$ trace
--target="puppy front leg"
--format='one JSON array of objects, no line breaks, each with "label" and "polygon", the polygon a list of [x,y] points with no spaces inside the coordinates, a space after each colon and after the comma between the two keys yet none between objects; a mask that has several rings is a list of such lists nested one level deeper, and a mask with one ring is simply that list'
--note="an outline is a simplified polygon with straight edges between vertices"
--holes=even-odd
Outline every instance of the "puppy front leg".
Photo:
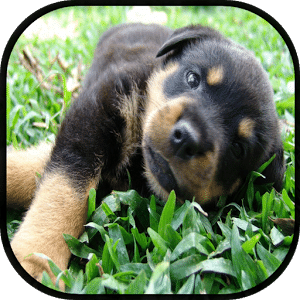
[{"label": "puppy front leg", "polygon": [[28,208],[32,201],[37,184],[37,172],[41,175],[43,174],[45,166],[50,159],[51,151],[54,145],[50,143],[42,142],[37,146],[33,146],[25,150],[15,150],[10,145],[7,156],[7,172],[6,176],[7,182],[6,188],[7,196],[7,206],[14,208]]},{"label": "puppy front leg", "polygon": [[[29,211],[27,213],[23,222],[14,237],[11,244],[14,253],[24,269],[32,276],[39,281],[41,281],[43,271],[47,271],[54,283],[56,279],[49,267],[48,261],[37,256],[33,255],[27,257],[31,252],[43,253],[52,259],[61,270],[66,270],[71,254],[63,237],[63,232],[76,237],[82,234],[87,215],[87,202],[89,189],[97,185],[91,180],[84,190],[75,189],[74,183],[64,171],[58,170],[45,173]],[[59,286],[63,287],[62,281]]]}]

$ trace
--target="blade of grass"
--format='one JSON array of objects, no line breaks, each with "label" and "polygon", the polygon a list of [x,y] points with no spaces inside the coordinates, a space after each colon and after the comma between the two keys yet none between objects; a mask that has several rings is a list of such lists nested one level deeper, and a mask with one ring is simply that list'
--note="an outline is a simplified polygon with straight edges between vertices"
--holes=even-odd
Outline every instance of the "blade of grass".
[{"label": "blade of grass", "polygon": [[72,254],[82,258],[88,259],[89,254],[92,253],[96,254],[99,257],[102,255],[97,251],[89,247],[75,238],[68,234],[63,234],[65,240]]},{"label": "blade of grass", "polygon": [[192,293],[194,289],[195,278],[195,274],[192,274],[179,290],[177,293],[178,294],[192,294]]},{"label": "blade of grass", "polygon": [[257,245],[257,253],[260,258],[265,266],[269,276],[273,274],[280,265],[281,263],[278,259],[263,247],[262,245],[258,244]]},{"label": "blade of grass", "polygon": [[168,244],[159,234],[149,227],[147,231],[150,236],[153,243],[160,253],[161,255],[165,255],[166,252],[168,248]]},{"label": "blade of grass", "polygon": [[174,191],[171,191],[171,192],[167,201],[163,209],[158,226],[158,234],[164,239],[166,239],[166,226],[169,224],[171,224],[173,217],[175,208],[176,196]]},{"label": "blade of grass", "polygon": [[[257,276],[256,271],[256,267],[253,261],[249,255],[243,250],[241,246],[239,234],[237,226],[234,223],[231,238],[231,249],[233,268],[238,281],[240,286],[244,289],[248,289],[256,285]],[[247,280],[245,283],[245,276],[247,276]]]},{"label": "blade of grass", "polygon": [[261,238],[261,234],[259,233],[253,236],[253,237],[242,244],[242,247],[246,253],[253,253],[253,249],[257,243],[260,239]]},{"label": "blade of grass", "polygon": [[191,233],[184,237],[178,244],[172,253],[171,257],[171,261],[173,261],[178,258],[181,254],[193,248],[196,249],[202,254],[208,255],[209,254],[205,247],[203,245],[207,238],[198,234],[194,232],[191,232]]},{"label": "blade of grass", "polygon": [[113,240],[106,235],[105,238],[106,238],[106,242],[110,256],[118,272],[120,271],[120,264],[118,258],[118,256],[116,250],[117,245],[119,241],[118,239],[113,245]]},{"label": "blade of grass", "polygon": [[126,290],[125,289],[125,294],[143,294],[146,287],[147,279],[147,278],[146,274],[144,270],[141,270],[141,271],[135,279],[131,282]]},{"label": "blade of grass", "polygon": [[171,293],[171,283],[170,278],[168,275],[168,270],[170,266],[169,262],[160,262],[155,268],[150,279],[148,287],[145,293],[146,294],[167,294]]},{"label": "blade of grass", "polygon": [[184,278],[200,270],[202,267],[200,264],[206,257],[202,255],[198,255],[194,254],[196,255],[191,255],[185,258],[181,259],[178,260],[172,263],[170,267],[170,273],[172,280],[179,280]]},{"label": "blade of grass", "polygon": [[96,190],[93,188],[91,188],[89,192],[88,206],[87,219],[89,219],[94,211],[95,211],[96,205]]},{"label": "blade of grass", "polygon": [[97,265],[98,264],[98,260],[95,254],[92,254],[90,259],[88,263],[86,264],[85,271],[87,278],[87,282],[89,282],[95,278],[100,276],[99,269]]},{"label": "blade of grass", "polygon": [[109,235],[111,239],[112,237],[113,243],[117,243],[116,249],[116,253],[118,258],[118,262],[119,266],[124,264],[129,263],[129,258],[128,254],[123,237],[119,228],[119,225],[117,224],[111,224],[111,226],[109,228]]},{"label": "blade of grass", "polygon": [[154,196],[152,194],[150,201],[150,205],[149,210],[150,214],[149,215],[150,223],[150,227],[157,232],[158,232],[159,216],[156,211],[156,200]]}]

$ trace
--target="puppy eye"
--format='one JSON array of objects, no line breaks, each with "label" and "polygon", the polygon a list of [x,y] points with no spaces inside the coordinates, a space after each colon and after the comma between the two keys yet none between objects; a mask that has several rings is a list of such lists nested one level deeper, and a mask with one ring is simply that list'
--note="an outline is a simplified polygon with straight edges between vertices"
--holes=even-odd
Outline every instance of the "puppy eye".
[{"label": "puppy eye", "polygon": [[187,82],[189,86],[193,89],[195,89],[199,86],[200,82],[200,76],[197,74],[193,72],[189,72],[186,77],[187,78]]},{"label": "puppy eye", "polygon": [[245,151],[244,145],[242,143],[234,141],[232,144],[231,148],[232,152],[237,159],[242,159],[245,155],[246,152]]}]

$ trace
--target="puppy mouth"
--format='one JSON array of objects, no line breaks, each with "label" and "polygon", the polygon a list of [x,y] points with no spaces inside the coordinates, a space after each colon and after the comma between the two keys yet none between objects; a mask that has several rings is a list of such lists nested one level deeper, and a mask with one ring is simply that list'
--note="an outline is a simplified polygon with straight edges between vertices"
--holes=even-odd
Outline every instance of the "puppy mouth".
[{"label": "puppy mouth", "polygon": [[145,149],[145,150],[147,154],[147,162],[150,170],[153,175],[157,180],[163,189],[165,189],[168,193],[172,190],[174,190],[176,194],[176,195],[180,197],[180,189],[173,173],[168,162],[167,161],[163,156],[156,151],[152,147],[148,145]]}]

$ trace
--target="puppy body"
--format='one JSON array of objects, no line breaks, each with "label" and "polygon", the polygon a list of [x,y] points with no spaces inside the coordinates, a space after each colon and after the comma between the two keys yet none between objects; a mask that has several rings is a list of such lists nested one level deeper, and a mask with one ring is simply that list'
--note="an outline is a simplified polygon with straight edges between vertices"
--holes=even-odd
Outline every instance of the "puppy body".
[{"label": "puppy body", "polygon": [[[180,201],[194,197],[201,204],[210,204],[221,195],[233,193],[243,181],[248,173],[257,168],[275,153],[277,157],[266,170],[266,182],[272,182],[279,189],[283,175],[283,153],[272,95],[272,90],[266,74],[250,52],[228,40],[214,30],[200,26],[191,26],[175,31],[156,25],[131,24],[118,26],[107,31],[101,38],[96,50],[93,63],[83,85],[82,91],[67,113],[51,153],[49,147],[43,156],[43,160],[31,161],[30,167],[22,166],[22,171],[30,180],[26,194],[26,206],[34,193],[33,201],[27,214],[12,242],[12,248],[23,267],[36,279],[41,280],[42,271],[47,270],[55,281],[46,261],[35,256],[26,257],[29,253],[38,252],[48,255],[62,269],[66,269],[71,254],[61,234],[67,233],[77,237],[83,232],[86,217],[88,192],[91,187],[98,188],[99,192],[108,192],[112,189],[124,189],[128,188],[127,169],[131,176],[133,187],[142,193],[149,193],[149,189],[164,199],[173,188]],[[16,158],[19,152],[12,152],[8,157],[7,189],[8,193],[8,205],[23,204],[15,182],[19,167]],[[36,191],[35,170],[43,174]]]}]

